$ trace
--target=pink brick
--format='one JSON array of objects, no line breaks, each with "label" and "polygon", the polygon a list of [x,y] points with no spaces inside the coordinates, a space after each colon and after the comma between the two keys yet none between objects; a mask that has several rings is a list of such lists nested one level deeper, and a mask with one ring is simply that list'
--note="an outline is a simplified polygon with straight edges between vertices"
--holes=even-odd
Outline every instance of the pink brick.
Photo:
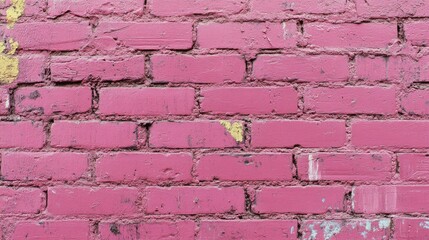
[{"label": "pink brick", "polygon": [[329,14],[340,13],[345,12],[346,8],[346,0],[334,0],[336,1],[328,0],[317,1],[307,0],[302,0],[294,2],[286,2],[282,0],[251,0],[250,4],[250,8],[252,13],[262,14],[266,15],[271,16],[278,14]]},{"label": "pink brick", "polygon": [[151,60],[152,62],[153,74],[154,82],[171,82],[178,83],[182,82],[199,83],[211,83],[234,82],[239,82],[243,81],[246,71],[246,67],[244,59],[238,55],[212,55],[206,56],[176,55],[154,55]]},{"label": "pink brick", "polygon": [[179,221],[175,222],[163,221],[157,221],[153,222],[149,221],[144,223],[138,224],[131,224],[101,223],[99,227],[101,239],[108,240],[140,239],[144,240],[159,239],[166,239],[194,240],[195,228],[195,223],[191,221]]},{"label": "pink brick", "polygon": [[390,23],[389,24],[381,23],[345,24],[309,23],[304,26],[306,35],[307,35],[309,44],[320,47],[333,48],[386,48],[397,39],[397,28],[396,24]]},{"label": "pink brick", "polygon": [[429,155],[425,154],[398,154],[399,167],[400,177],[402,180],[414,181],[429,180]]},{"label": "pink brick", "polygon": [[40,212],[44,206],[45,198],[44,194],[40,189],[36,188],[22,188],[0,187],[0,214],[35,214]]},{"label": "pink brick", "polygon": [[16,24],[13,29],[4,29],[6,34],[14,38],[19,44],[20,49],[27,50],[38,50],[61,51],[65,51],[78,50],[84,46],[88,42],[91,32],[91,28],[89,24],[84,22],[80,23],[70,22],[34,22],[28,23]]},{"label": "pink brick", "polygon": [[229,88],[225,87],[216,87],[214,88],[203,88],[201,92],[201,111],[216,114],[277,114],[296,113],[298,109],[298,96],[297,91],[292,87],[270,88],[242,87]]},{"label": "pink brick", "polygon": [[429,147],[429,140],[428,136],[429,126],[429,121],[414,121],[411,120],[407,121],[357,121],[352,124],[352,144],[357,147],[368,148],[383,148],[387,147],[392,148],[424,148]]},{"label": "pink brick", "polygon": [[99,92],[99,108],[98,113],[105,115],[146,116],[171,115],[191,115],[193,110],[195,99],[194,88],[115,88],[102,88]]},{"label": "pink brick", "polygon": [[380,18],[381,17],[385,18],[390,17],[425,17],[429,16],[429,1],[425,0],[406,0],[408,1],[400,0],[356,0],[356,6],[357,12],[359,16],[366,17]]},{"label": "pink brick", "polygon": [[424,82],[429,82],[429,56],[425,56],[420,59],[418,63],[418,67],[416,71],[415,71],[417,76],[418,73],[418,77],[413,78],[414,82],[421,82],[426,83]]},{"label": "pink brick", "polygon": [[200,180],[210,180],[217,179],[223,181],[265,181],[273,180],[271,181],[292,180],[292,154],[263,154],[212,154],[201,157],[198,162],[196,169],[197,178]]},{"label": "pink brick", "polygon": [[236,187],[223,188],[213,187],[174,187],[170,188],[148,187],[146,190],[146,213],[151,214],[203,214],[226,213],[243,213],[245,208],[244,203],[244,192],[242,188]]},{"label": "pink brick", "polygon": [[234,239],[261,239],[292,240],[297,239],[297,220],[228,220],[205,220],[200,223],[200,227],[197,239],[202,240],[209,239],[213,240]]},{"label": "pink brick", "polygon": [[80,16],[107,15],[121,15],[133,13],[134,14],[141,14],[143,10],[144,0],[95,0],[91,1],[81,0],[75,0],[72,5],[68,3],[64,0],[48,0],[48,14],[52,17],[56,17],[68,13],[75,15]]},{"label": "pink brick", "polygon": [[367,214],[376,213],[429,213],[429,200],[427,196],[429,193],[429,185],[403,185],[397,186],[393,185],[375,186],[368,185],[366,186],[362,186],[356,187],[353,191],[353,208],[356,213],[363,213]]},{"label": "pink brick", "polygon": [[319,88],[307,88],[304,94],[304,106],[307,111],[319,113],[360,114],[358,113],[366,114],[393,114],[397,112],[396,99],[396,89],[393,87],[386,88],[378,87],[354,87],[332,88],[323,87]]},{"label": "pink brick", "polygon": [[22,122],[0,122],[0,148],[32,148],[39,149],[44,145],[45,141],[45,135],[43,125],[41,122],[36,122],[24,121]]},{"label": "pink brick", "polygon": [[428,115],[429,113],[429,89],[424,89],[426,90],[416,90],[405,95],[401,100],[401,104],[404,110],[409,113],[411,114],[424,115]]},{"label": "pink brick", "polygon": [[184,16],[198,14],[215,14],[224,15],[235,14],[239,12],[244,9],[246,1],[244,0],[219,0],[215,1],[207,0],[183,0],[179,1],[173,0],[151,0],[150,5],[151,13],[157,16]]},{"label": "pink brick", "polygon": [[306,220],[300,225],[303,232],[302,240],[316,240],[339,239],[351,239],[355,240],[374,239],[385,240],[389,239],[391,220],[387,218],[383,219],[352,219],[330,220]]},{"label": "pink brick", "polygon": [[88,112],[91,108],[92,102],[92,89],[88,87],[28,87],[26,88],[19,88],[15,93],[15,111],[18,113],[32,112],[39,113],[46,115],[58,114],[65,115]]},{"label": "pink brick", "polygon": [[86,171],[88,166],[88,158],[87,154],[66,152],[50,153],[18,152],[8,152],[2,154],[1,173],[4,180],[69,180],[76,180],[82,177]]},{"label": "pink brick", "polygon": [[357,56],[355,65],[356,69],[356,75],[358,79],[366,81],[381,81],[398,82],[402,82],[405,80],[418,78],[417,74],[418,72],[417,66],[413,60],[409,58],[405,57],[394,56],[388,57],[375,57]]},{"label": "pink brick", "polygon": [[392,177],[392,160],[389,154],[349,153],[316,153],[314,154],[305,154],[297,156],[298,168],[298,174],[300,179],[313,181],[322,180],[327,180],[350,181],[348,180],[367,181],[375,180],[386,181]]},{"label": "pink brick", "polygon": [[30,83],[43,82],[44,80],[45,75],[44,71],[47,58],[45,55],[22,55],[20,56],[19,57],[19,71],[17,79],[14,81],[17,83]]},{"label": "pink brick", "polygon": [[51,76],[53,80],[57,82],[91,80],[111,81],[128,80],[136,80],[145,78],[145,61],[144,56],[116,57],[73,57],[61,56],[59,57],[53,57],[51,64]]},{"label": "pink brick", "polygon": [[427,22],[412,22],[408,23],[405,23],[404,26],[405,36],[408,42],[409,42],[413,45],[422,46],[427,46],[429,43],[429,34],[427,30],[428,24]]},{"label": "pink brick", "polygon": [[290,121],[256,121],[252,123],[252,146],[258,148],[293,147],[297,145],[304,147],[340,147],[344,145],[346,141],[346,135],[345,122],[333,120],[319,122],[315,121],[306,121],[292,120]]},{"label": "pink brick", "polygon": [[395,229],[393,237],[394,240],[419,240],[426,239],[429,234],[429,219],[427,218],[413,218],[399,217],[394,219],[394,229]]},{"label": "pink brick", "polygon": [[9,112],[10,105],[9,90],[6,88],[0,88],[0,115],[7,115]]},{"label": "pink brick", "polygon": [[281,55],[260,55],[254,63],[252,76],[257,79],[276,81],[288,81],[311,82],[335,82],[346,81],[349,77],[348,56],[303,56]]},{"label": "pink brick", "polygon": [[129,22],[101,22],[94,33],[97,38],[111,39],[115,40],[116,44],[138,50],[175,49],[173,50],[188,49],[192,48],[192,24],[183,22],[147,22],[143,23]]},{"label": "pink brick", "polygon": [[342,211],[344,208],[343,204],[344,198],[346,192],[344,187],[338,186],[308,186],[306,187],[263,187],[259,190],[256,191],[256,196],[255,203],[252,207],[256,213],[287,213],[316,214],[320,214],[332,211]]},{"label": "pink brick", "polygon": [[36,240],[49,239],[65,239],[63,240],[72,239],[89,239],[90,233],[90,225],[88,221],[84,220],[62,220],[48,221],[41,220],[37,221],[23,221],[17,222],[12,235],[11,239],[18,240],[23,240],[32,239]]},{"label": "pink brick", "polygon": [[272,49],[291,48],[296,46],[297,28],[295,22],[282,23],[207,23],[199,25],[197,31],[197,42],[200,48],[229,49]]},{"label": "pink brick", "polygon": [[51,145],[54,147],[65,147],[89,149],[104,148],[119,148],[132,147],[136,145],[136,135],[137,127],[135,123],[129,122],[105,122],[93,121],[89,122],[65,121],[56,121],[51,128]]},{"label": "pink brick", "polygon": [[127,215],[137,213],[137,207],[138,189],[134,188],[119,187],[113,188],[68,187],[57,186],[48,188],[48,198],[49,200],[47,208],[47,212],[52,215],[70,215],[74,216],[79,215]]},{"label": "pink brick", "polygon": [[[36,0],[26,0],[25,2],[25,6],[24,11],[21,18],[36,17],[45,15],[44,14],[45,7],[45,3],[44,1]],[[11,2],[13,1],[1,1],[0,4],[0,9],[2,13],[0,17],[0,19],[5,20],[6,20],[6,12],[9,7],[11,7]]]},{"label": "pink brick", "polygon": [[96,163],[96,172],[97,180],[105,182],[117,182],[130,181],[145,180],[153,182],[166,181],[184,181],[188,182],[192,180],[191,172],[193,163],[192,155],[188,154],[171,154],[149,153],[136,153],[128,152],[130,153],[107,154],[103,155]]},{"label": "pink brick", "polygon": [[221,148],[236,147],[240,144],[230,135],[225,127],[223,127],[219,121],[196,121],[194,122],[158,122],[154,123],[150,130],[149,142],[151,147],[180,148]]}]

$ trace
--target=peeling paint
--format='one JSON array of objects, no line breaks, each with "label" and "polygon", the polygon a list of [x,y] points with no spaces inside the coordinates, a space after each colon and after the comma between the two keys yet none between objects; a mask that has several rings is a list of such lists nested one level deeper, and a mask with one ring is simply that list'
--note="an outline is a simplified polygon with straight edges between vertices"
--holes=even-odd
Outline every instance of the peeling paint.
[{"label": "peeling paint", "polygon": [[310,238],[307,240],[315,240],[317,237],[317,235],[318,233],[316,229],[314,229],[315,224],[314,226],[314,224],[310,224],[309,226],[311,233]]},{"label": "peeling paint", "polygon": [[0,55],[0,83],[12,83],[18,77],[19,71],[19,61],[18,57],[4,55]]},{"label": "peeling paint", "polygon": [[6,17],[8,25],[8,28],[13,28],[13,27],[18,20],[22,15],[24,13],[25,7],[25,0],[11,0],[12,4],[7,10],[6,13]]},{"label": "peeling paint", "polygon": [[220,123],[229,133],[235,140],[237,142],[242,142],[244,138],[243,135],[244,135],[244,131],[243,124],[239,122],[235,122],[231,123],[230,121],[222,120],[221,119]]},{"label": "peeling paint", "polygon": [[386,229],[390,227],[391,221],[390,219],[382,219],[380,220],[379,221],[379,229]]},{"label": "peeling paint", "polygon": [[314,159],[312,154],[311,153],[308,157],[308,165],[309,163],[308,170],[308,177],[310,181],[316,181],[320,179],[319,166],[317,160],[318,159]]},{"label": "peeling paint", "polygon": [[332,237],[341,232],[341,224],[337,222],[333,221],[326,221],[321,224],[321,228],[322,226],[324,230],[324,240],[330,240]]},{"label": "peeling paint", "polygon": [[9,38],[9,50],[7,54],[10,55],[11,55],[15,54],[19,46],[18,42],[13,39],[14,38]]},{"label": "peeling paint", "polygon": [[425,229],[429,229],[429,221],[423,221],[425,222],[421,222],[419,225],[420,227]]}]

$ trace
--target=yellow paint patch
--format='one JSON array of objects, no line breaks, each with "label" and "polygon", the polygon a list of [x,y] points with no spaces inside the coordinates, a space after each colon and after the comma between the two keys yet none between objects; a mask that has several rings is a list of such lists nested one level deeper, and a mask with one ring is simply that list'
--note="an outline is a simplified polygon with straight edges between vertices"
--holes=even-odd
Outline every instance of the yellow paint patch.
[{"label": "yellow paint patch", "polygon": [[25,0],[10,0],[12,1],[12,5],[7,9],[6,13],[6,17],[8,25],[8,28],[12,28],[24,12],[25,6]]},{"label": "yellow paint patch", "polygon": [[243,138],[244,133],[244,129],[243,124],[239,122],[235,122],[231,123],[230,121],[221,120],[220,123],[229,133],[235,140],[237,142],[242,142],[244,137]]},{"label": "yellow paint patch", "polygon": [[9,41],[9,49],[8,54],[11,55],[15,54],[17,49],[18,49],[19,45],[17,41],[16,41],[12,38],[10,38]]},{"label": "yellow paint patch", "polygon": [[5,55],[0,55],[0,83],[11,83],[18,77],[19,71],[19,61],[18,57]]}]

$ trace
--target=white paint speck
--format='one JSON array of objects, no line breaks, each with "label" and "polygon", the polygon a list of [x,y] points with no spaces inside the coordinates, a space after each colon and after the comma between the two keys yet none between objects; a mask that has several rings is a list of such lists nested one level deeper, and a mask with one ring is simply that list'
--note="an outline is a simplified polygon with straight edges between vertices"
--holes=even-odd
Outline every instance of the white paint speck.
[{"label": "white paint speck", "polygon": [[383,219],[379,220],[379,228],[382,229],[386,229],[390,227],[391,221],[390,219]]},{"label": "white paint speck", "polygon": [[310,181],[316,181],[320,179],[319,166],[317,160],[318,159],[314,159],[312,154],[309,154],[308,159],[308,165],[309,163],[308,170],[308,177]]},{"label": "white paint speck", "polygon": [[5,108],[8,109],[9,109],[10,105],[10,100],[8,95],[7,98],[5,102]]},{"label": "white paint speck", "polygon": [[321,227],[325,228],[324,229],[324,240],[329,240],[337,234],[341,232],[341,225],[339,222],[331,221],[326,221],[321,224]]},{"label": "white paint speck", "polygon": [[290,230],[290,233],[293,234],[294,234],[294,226],[292,226]]}]

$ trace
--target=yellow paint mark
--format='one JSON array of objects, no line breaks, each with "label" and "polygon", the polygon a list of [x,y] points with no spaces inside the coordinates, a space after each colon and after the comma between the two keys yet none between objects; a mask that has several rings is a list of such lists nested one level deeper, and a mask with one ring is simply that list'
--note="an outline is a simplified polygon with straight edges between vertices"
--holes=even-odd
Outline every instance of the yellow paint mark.
[{"label": "yellow paint mark", "polygon": [[235,122],[231,123],[230,121],[221,120],[220,123],[230,134],[235,140],[237,142],[242,142],[243,140],[243,136],[244,132],[243,128],[243,124],[239,122]]},{"label": "yellow paint mark", "polygon": [[5,55],[0,55],[0,83],[6,84],[7,83],[11,83],[18,77],[19,71],[19,61],[18,57]]},{"label": "yellow paint mark", "polygon": [[24,11],[25,7],[25,0],[10,0],[12,1],[12,5],[7,9],[6,13],[6,17],[8,25],[8,28],[13,28],[13,27],[18,20],[22,15]]},{"label": "yellow paint mark", "polygon": [[16,41],[12,38],[10,38],[9,41],[9,50],[7,54],[11,55],[15,54],[17,49],[18,49],[19,45],[17,41]]},{"label": "yellow paint mark", "polygon": [[6,49],[6,47],[3,41],[0,41],[0,54],[4,52]]}]

